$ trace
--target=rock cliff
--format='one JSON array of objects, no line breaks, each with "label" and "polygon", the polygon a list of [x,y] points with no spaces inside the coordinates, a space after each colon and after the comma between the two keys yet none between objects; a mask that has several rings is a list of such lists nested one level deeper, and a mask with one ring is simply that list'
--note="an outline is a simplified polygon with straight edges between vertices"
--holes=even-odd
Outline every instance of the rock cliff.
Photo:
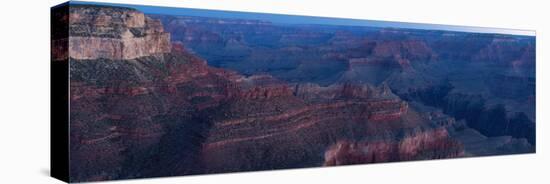
[{"label": "rock cliff", "polygon": [[116,60],[125,59],[134,59],[140,57],[156,54],[168,53],[171,51],[170,34],[164,31],[160,21],[149,18],[139,11],[123,8],[118,8],[97,6],[95,7],[74,5],[70,7],[69,26],[69,54],[71,58],[78,59],[99,59],[99,58]]}]

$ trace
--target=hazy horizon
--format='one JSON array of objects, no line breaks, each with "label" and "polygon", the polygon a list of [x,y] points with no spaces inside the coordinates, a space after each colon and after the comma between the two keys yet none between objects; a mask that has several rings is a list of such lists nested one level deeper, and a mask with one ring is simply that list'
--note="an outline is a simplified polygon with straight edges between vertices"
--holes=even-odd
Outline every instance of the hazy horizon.
[{"label": "hazy horizon", "polygon": [[268,21],[273,23],[290,24],[302,24],[325,25],[356,26],[361,26],[377,28],[392,28],[413,29],[428,30],[433,31],[437,30],[442,31],[467,32],[472,33],[485,33],[500,34],[520,36],[536,36],[536,32],[532,30],[528,30],[501,28],[477,27],[469,26],[447,25],[435,24],[415,23],[388,21],[366,20],[361,19],[341,18],[295,15],[278,14],[251,12],[201,9],[192,8],[153,6],[144,5],[122,4],[114,3],[92,2],[84,1],[68,1],[72,4],[95,5],[100,5],[115,6],[133,8],[147,14],[159,14],[179,16],[191,16],[217,18],[247,19],[252,20]]}]

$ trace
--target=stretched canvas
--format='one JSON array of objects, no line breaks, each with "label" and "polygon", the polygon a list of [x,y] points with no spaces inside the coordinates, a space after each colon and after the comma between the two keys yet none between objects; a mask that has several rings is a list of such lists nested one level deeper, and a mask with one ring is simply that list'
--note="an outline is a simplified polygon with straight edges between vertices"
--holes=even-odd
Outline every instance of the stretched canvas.
[{"label": "stretched canvas", "polygon": [[68,182],[79,182],[236,172],[378,163],[531,153],[536,151],[535,80],[535,31],[317,17],[104,3],[72,1],[51,9],[52,176]]}]

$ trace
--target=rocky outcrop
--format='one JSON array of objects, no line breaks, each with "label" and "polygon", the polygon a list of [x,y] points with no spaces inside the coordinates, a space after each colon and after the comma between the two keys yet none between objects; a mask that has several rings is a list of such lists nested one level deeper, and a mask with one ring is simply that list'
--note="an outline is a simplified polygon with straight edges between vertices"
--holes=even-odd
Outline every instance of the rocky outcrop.
[{"label": "rocky outcrop", "polygon": [[402,139],[398,141],[386,140],[364,141],[357,142],[349,141],[340,141],[329,147],[325,153],[325,157],[324,166],[344,165],[387,162],[399,161],[418,160],[452,158],[459,157],[464,155],[463,145],[457,141],[450,138],[449,135],[445,129],[436,129],[423,132],[414,133],[406,136]]},{"label": "rocky outcrop", "polygon": [[99,59],[99,58],[116,60],[127,59],[132,59],[155,54],[168,53],[171,51],[170,34],[164,31],[160,21],[149,18],[139,11],[123,8],[107,7],[71,6],[69,18],[69,34],[68,49],[70,57],[76,59]]}]

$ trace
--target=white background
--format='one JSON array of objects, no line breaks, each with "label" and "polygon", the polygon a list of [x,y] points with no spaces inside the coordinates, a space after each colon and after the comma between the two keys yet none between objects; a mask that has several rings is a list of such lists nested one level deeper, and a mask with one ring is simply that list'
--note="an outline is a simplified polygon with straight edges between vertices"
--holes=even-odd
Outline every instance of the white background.
[{"label": "white background", "polygon": [[[508,28],[537,30],[537,154],[412,162],[315,169],[301,169],[277,171],[167,178],[124,181],[114,183],[240,183],[418,183],[550,183],[549,118],[547,107],[550,93],[547,81],[549,77],[548,51],[550,40],[549,16],[550,6],[543,0],[500,1],[460,0],[449,1],[441,0],[324,0],[155,0],[144,0],[104,1],[112,2],[247,11],[382,20]],[[49,87],[49,7],[64,2],[61,0],[2,0],[0,7],[0,138],[0,183],[19,183],[34,184],[63,183],[55,179],[49,177]]]}]

